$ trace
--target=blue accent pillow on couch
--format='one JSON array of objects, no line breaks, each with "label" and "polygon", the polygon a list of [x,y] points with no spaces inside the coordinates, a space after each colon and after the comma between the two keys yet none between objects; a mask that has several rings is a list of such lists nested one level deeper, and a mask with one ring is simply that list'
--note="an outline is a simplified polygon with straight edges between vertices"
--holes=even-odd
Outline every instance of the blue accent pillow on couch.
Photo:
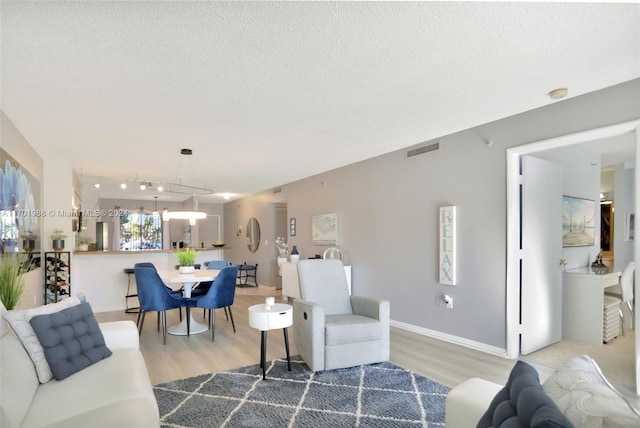
[{"label": "blue accent pillow on couch", "polygon": [[540,427],[574,427],[571,423],[562,413],[550,397],[545,394],[540,383],[537,371],[527,363],[518,361],[512,370],[506,385],[493,399],[488,409],[476,427],[481,428],[498,427],[502,428],[529,427],[535,428]]},{"label": "blue accent pillow on couch", "polygon": [[56,313],[34,316],[30,322],[44,350],[45,357],[51,369],[53,376],[56,380],[61,380],[113,354],[106,346],[102,333],[89,303],[85,302]]}]

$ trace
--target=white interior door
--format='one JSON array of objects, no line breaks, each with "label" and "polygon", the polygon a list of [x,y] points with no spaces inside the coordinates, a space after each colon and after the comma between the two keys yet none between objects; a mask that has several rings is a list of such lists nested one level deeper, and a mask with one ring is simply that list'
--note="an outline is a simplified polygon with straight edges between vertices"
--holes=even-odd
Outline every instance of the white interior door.
[{"label": "white interior door", "polygon": [[[638,171],[638,165],[640,165],[640,127],[635,128],[635,162],[634,187],[635,191],[634,210],[636,214],[636,224],[637,222],[637,217],[640,213],[640,197],[638,196],[640,187],[640,171]],[[639,305],[636,303],[634,308],[635,320],[634,330],[635,340],[635,363],[636,385],[636,394],[640,396],[640,317],[637,310]],[[636,262],[636,266],[640,266],[640,239],[636,232],[634,239],[634,259]],[[638,268],[636,268],[635,275],[635,287],[634,291],[635,301],[640,303],[640,298],[638,298],[640,291],[640,273]],[[634,233],[636,228],[634,224]]]},{"label": "white interior door", "polygon": [[561,340],[562,336],[562,270],[559,264],[562,254],[562,172],[559,165],[529,156],[522,156],[521,202],[521,272],[520,311],[521,337],[520,352],[525,355]]}]

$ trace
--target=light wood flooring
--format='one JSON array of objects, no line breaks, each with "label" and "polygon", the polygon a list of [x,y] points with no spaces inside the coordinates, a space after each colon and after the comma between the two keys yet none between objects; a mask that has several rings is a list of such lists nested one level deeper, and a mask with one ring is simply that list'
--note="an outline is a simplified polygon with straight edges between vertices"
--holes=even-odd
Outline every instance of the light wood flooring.
[{"label": "light wood flooring", "polygon": [[[248,307],[254,304],[263,303],[265,296],[276,296],[276,302],[282,302],[280,291],[266,287],[237,287],[233,313],[237,331],[234,335],[231,322],[226,320],[224,310],[216,310],[215,342],[211,342],[210,332],[188,336],[175,336],[167,334],[167,344],[163,345],[161,332],[157,332],[156,313],[147,314],[140,341],[140,345],[153,385],[164,382],[259,363],[260,332],[248,326]],[[471,377],[480,377],[503,384],[515,362],[392,327],[391,332],[391,362],[451,387],[455,386]],[[267,360],[285,357],[283,330],[268,331]],[[95,314],[99,322],[129,319],[135,322],[138,314],[126,314],[122,311]],[[167,326],[178,323],[178,310],[167,312]],[[290,327],[289,335],[292,356],[297,353],[293,331]],[[204,322],[202,310],[193,310],[194,316],[199,322]]]},{"label": "light wood flooring", "polygon": [[[140,346],[153,384],[255,364],[259,362],[260,344],[260,332],[248,326],[248,306],[264,302],[264,296],[276,296],[276,302],[283,302],[280,291],[266,287],[237,287],[233,313],[237,331],[235,334],[222,309],[216,311],[215,342],[211,342],[210,331],[190,336],[175,336],[167,334],[167,345],[162,344],[162,333],[157,331],[156,314],[150,313],[147,317],[140,340]],[[479,377],[501,384],[505,383],[515,361],[477,351],[400,329],[392,327],[390,362],[420,374],[450,387],[454,387],[472,377]],[[268,331],[267,360],[286,356],[282,330]],[[122,311],[95,314],[99,322],[128,319],[136,321],[138,314],[126,314]],[[543,380],[554,370],[544,361],[531,356],[524,359],[536,366]],[[167,312],[167,326],[178,323],[178,310]],[[291,355],[297,355],[293,328],[289,328]],[[640,397],[635,396],[630,390],[622,392],[640,408]],[[206,324],[202,310],[193,310],[195,319]]]}]

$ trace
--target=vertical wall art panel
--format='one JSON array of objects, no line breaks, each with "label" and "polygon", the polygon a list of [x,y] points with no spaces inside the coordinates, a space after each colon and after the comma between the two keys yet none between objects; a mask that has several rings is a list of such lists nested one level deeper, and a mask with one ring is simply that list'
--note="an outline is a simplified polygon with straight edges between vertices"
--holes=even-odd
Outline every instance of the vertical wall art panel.
[{"label": "vertical wall art panel", "polygon": [[0,252],[6,253],[23,252],[28,253],[30,262],[27,269],[38,268],[40,259],[39,254],[40,245],[38,241],[40,233],[39,219],[47,215],[40,205],[40,182],[19,163],[4,150],[0,148]]},{"label": "vertical wall art panel", "polygon": [[456,206],[446,206],[440,208],[439,217],[439,255],[439,281],[441,284],[452,285],[456,284],[456,256],[455,252],[456,248]]}]

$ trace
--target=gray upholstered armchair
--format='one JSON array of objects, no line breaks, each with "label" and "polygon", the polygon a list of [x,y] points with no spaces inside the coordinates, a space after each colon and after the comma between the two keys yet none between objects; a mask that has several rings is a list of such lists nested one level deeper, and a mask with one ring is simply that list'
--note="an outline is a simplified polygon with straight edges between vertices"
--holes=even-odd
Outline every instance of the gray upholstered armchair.
[{"label": "gray upholstered armchair", "polygon": [[390,310],[389,301],[359,296],[350,296],[344,268],[340,260],[314,260],[298,261],[301,298],[293,301],[293,310],[296,346],[299,353],[313,372],[348,367],[385,361],[389,360],[389,346]]}]

